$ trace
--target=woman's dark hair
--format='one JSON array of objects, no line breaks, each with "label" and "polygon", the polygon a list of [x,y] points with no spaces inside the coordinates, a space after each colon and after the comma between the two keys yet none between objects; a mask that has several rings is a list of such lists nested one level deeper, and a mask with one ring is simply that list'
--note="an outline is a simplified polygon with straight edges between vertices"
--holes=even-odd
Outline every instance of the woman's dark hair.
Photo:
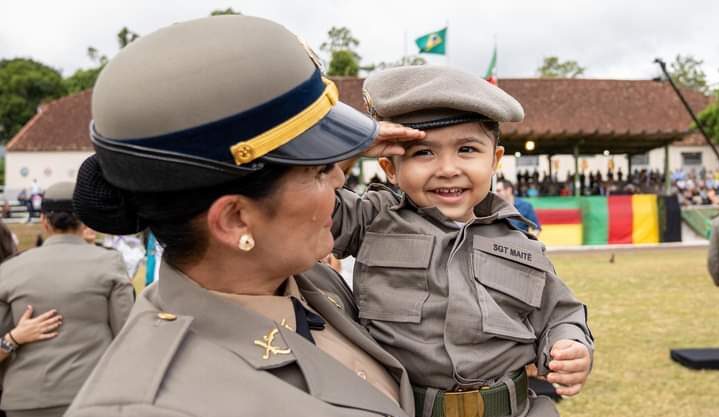
[{"label": "woman's dark hair", "polygon": [[12,233],[4,223],[0,219],[0,262],[2,262],[16,253],[17,249],[13,238]]},{"label": "woman's dark hair", "polygon": [[82,224],[79,218],[73,212],[57,211],[51,211],[43,213],[54,230],[61,232],[69,232],[76,231]]},{"label": "woman's dark hair", "polygon": [[[132,193],[126,196],[131,205],[135,207],[138,215],[155,235],[164,248],[163,255],[164,260],[174,266],[187,265],[199,259],[205,252],[209,242],[203,226],[203,217],[197,217],[207,211],[214,201],[222,196],[236,194],[259,200],[269,197],[276,189],[279,181],[291,167],[284,165],[269,164],[260,171],[241,177],[236,181],[213,187],[179,192],[157,193]],[[272,211],[272,207],[267,208]]]}]

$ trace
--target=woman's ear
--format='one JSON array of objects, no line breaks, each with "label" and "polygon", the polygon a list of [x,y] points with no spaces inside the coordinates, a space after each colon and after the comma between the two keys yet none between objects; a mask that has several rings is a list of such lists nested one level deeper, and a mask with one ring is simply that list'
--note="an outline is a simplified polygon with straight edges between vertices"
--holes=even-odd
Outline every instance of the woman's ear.
[{"label": "woman's ear", "polygon": [[388,181],[393,185],[397,185],[397,178],[396,169],[395,165],[391,159],[386,157],[382,157],[378,159],[378,161],[380,166],[384,171]]},{"label": "woman's ear", "polygon": [[51,233],[53,229],[52,228],[48,219],[45,213],[41,213],[39,218],[43,231],[47,234]]},{"label": "woman's ear", "polygon": [[241,237],[244,235],[252,235],[252,228],[253,220],[259,213],[259,209],[251,200],[239,195],[225,195],[214,201],[208,210],[207,219],[208,234],[215,240],[228,247],[237,248]]}]

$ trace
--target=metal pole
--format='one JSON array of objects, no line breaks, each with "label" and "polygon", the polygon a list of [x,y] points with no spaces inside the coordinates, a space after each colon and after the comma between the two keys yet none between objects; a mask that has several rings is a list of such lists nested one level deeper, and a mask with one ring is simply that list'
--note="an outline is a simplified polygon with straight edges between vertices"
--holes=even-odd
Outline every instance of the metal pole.
[{"label": "metal pole", "polygon": [[660,67],[670,84],[692,118],[697,127],[702,134],[706,141],[713,151],[719,161],[719,151],[711,140],[708,135],[703,128],[702,124],[697,118],[695,114],[682,94],[673,81],[671,77],[668,73],[665,62],[661,58],[657,58],[653,61],[659,64]]},{"label": "metal pole", "polygon": [[575,167],[574,174],[574,182],[575,196],[580,196],[580,187],[578,186],[579,180],[579,172],[578,174],[579,166],[579,145],[575,143],[574,150],[574,163]]},{"label": "metal pole", "polygon": [[664,164],[665,186],[664,195],[670,195],[671,189],[671,177],[669,169],[670,169],[669,158],[669,145],[664,145]]},{"label": "metal pole", "polygon": [[626,154],[628,166],[628,171],[625,176],[627,180],[628,180],[632,172],[632,154]]},{"label": "metal pole", "polygon": [[548,162],[549,166],[548,171],[548,173],[550,181],[551,181],[553,172],[552,163],[552,154],[547,154]]}]

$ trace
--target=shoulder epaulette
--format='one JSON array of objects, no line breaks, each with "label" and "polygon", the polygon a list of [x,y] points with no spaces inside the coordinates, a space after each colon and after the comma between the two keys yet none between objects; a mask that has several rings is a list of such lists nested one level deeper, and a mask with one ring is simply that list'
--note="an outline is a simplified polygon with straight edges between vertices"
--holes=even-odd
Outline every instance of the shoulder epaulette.
[{"label": "shoulder epaulette", "polygon": [[187,316],[181,316],[149,310],[139,313],[129,320],[113,342],[84,385],[73,404],[75,406],[84,407],[105,404],[149,404],[153,403],[160,385],[169,366],[188,330],[194,318]]}]

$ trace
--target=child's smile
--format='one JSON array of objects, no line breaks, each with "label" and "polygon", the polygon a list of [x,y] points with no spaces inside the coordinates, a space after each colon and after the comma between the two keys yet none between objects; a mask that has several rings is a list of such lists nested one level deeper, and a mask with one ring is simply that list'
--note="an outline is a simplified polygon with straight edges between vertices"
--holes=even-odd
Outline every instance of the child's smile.
[{"label": "child's smile", "polygon": [[422,208],[436,207],[446,216],[452,220],[465,222],[473,218],[473,208],[485,198],[489,191],[496,164],[503,154],[503,148],[495,145],[495,139],[478,123],[472,122],[428,130],[425,140],[408,143],[404,156],[394,158],[394,162],[384,159],[381,163],[390,180],[409,196],[415,204]]}]

